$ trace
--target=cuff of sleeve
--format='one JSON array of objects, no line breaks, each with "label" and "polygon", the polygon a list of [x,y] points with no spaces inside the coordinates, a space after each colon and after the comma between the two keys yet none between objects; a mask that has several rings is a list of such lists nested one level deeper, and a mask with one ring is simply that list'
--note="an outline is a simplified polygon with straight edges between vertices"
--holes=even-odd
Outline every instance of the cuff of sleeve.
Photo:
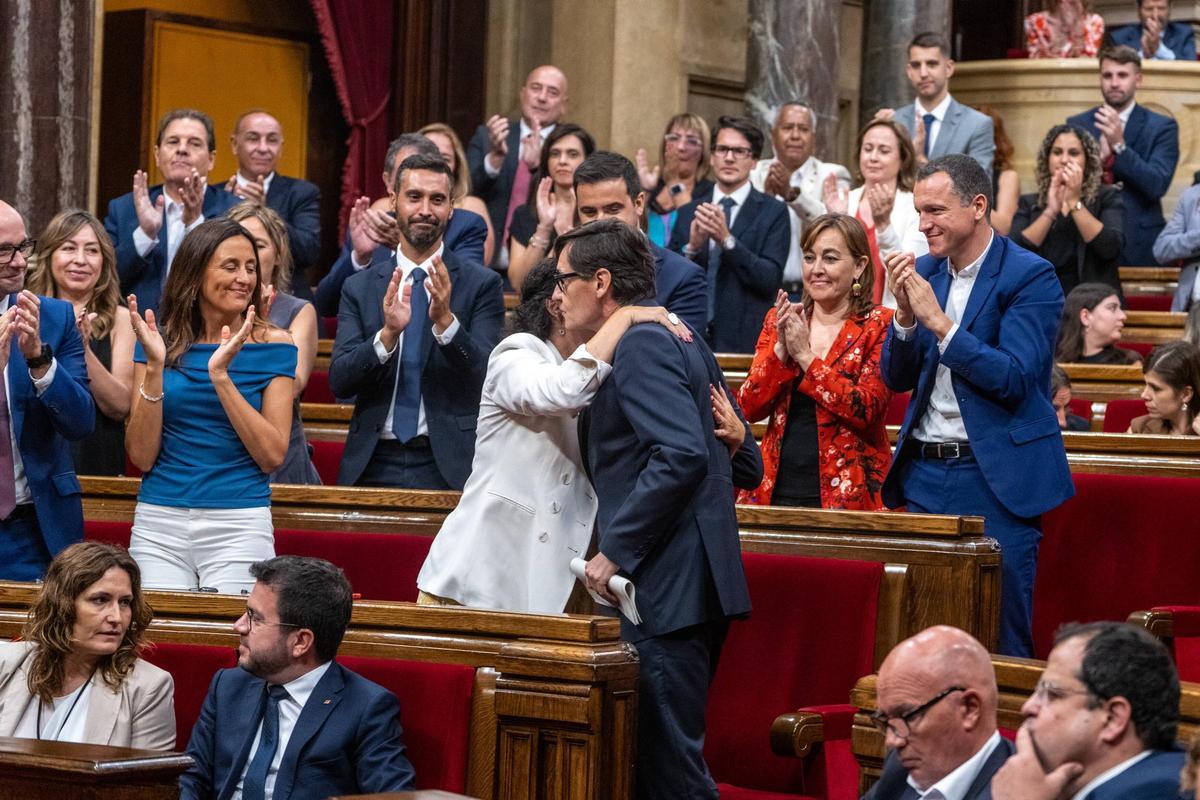
[{"label": "cuff of sleeve", "polygon": [[37,394],[40,396],[51,384],[57,371],[57,359],[53,358],[49,367],[44,375],[40,378],[35,379],[30,372],[30,376]]},{"label": "cuff of sleeve", "polygon": [[587,350],[586,344],[582,344],[569,356],[569,360],[575,361],[590,368],[595,368],[598,377],[602,380],[607,377],[612,368],[611,364],[596,357]]},{"label": "cuff of sleeve", "polygon": [[185,227],[185,233],[189,233],[205,221],[205,217],[202,212],[193,222]]},{"label": "cuff of sleeve", "polygon": [[382,331],[378,331],[373,340],[373,348],[380,364],[386,363],[398,348],[398,344],[389,351],[382,345],[381,338]]},{"label": "cuff of sleeve", "polygon": [[903,341],[908,341],[912,339],[915,333],[917,325],[915,321],[913,325],[906,327],[902,326],[894,316],[893,321],[893,327],[896,333],[897,338]]},{"label": "cuff of sleeve", "polygon": [[959,327],[958,323],[953,323],[952,326],[945,336],[938,344],[939,354],[944,354],[952,340]]},{"label": "cuff of sleeve", "polygon": [[361,271],[370,266],[370,259],[365,263],[359,263],[353,250],[351,250],[351,262],[353,267],[356,272]]},{"label": "cuff of sleeve", "polygon": [[490,153],[485,154],[483,161],[484,170],[489,177],[494,178],[498,176],[500,172],[500,168],[493,167],[491,162]]},{"label": "cuff of sleeve", "polygon": [[134,246],[139,255],[143,257],[148,255],[158,243],[157,238],[151,240],[140,227],[135,227],[132,237]]},{"label": "cuff of sleeve", "polygon": [[436,342],[440,345],[444,346],[450,344],[453,339],[461,328],[461,325],[456,316],[454,316],[451,324],[442,333],[438,333],[435,325],[431,328]]}]

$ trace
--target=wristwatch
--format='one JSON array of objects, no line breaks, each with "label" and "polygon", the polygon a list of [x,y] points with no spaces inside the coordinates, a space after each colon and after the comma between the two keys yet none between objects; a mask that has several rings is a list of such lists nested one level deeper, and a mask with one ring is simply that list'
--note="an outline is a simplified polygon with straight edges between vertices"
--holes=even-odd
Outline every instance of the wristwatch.
[{"label": "wristwatch", "polygon": [[1078,200],[1074,205],[1072,210],[1077,211],[1084,209],[1084,205],[1082,200]]},{"label": "wristwatch", "polygon": [[732,234],[728,234],[722,242],[722,250],[729,251],[733,250],[736,245],[736,239]]},{"label": "wristwatch", "polygon": [[1113,146],[1112,149],[1115,154],[1118,155],[1122,154],[1126,150],[1126,145],[1124,141],[1122,141]]},{"label": "wristwatch", "polygon": [[53,352],[50,345],[43,342],[40,354],[32,358],[27,359],[26,362],[29,369],[38,369],[49,365],[53,359]]}]

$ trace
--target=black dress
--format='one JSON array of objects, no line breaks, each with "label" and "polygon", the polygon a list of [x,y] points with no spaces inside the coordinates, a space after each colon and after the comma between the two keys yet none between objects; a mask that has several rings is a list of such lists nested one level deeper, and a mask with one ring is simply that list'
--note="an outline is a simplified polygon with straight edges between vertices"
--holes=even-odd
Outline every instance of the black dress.
[{"label": "black dress", "polygon": [[797,389],[793,390],[788,409],[788,416],[781,444],[777,476],[771,499],[771,505],[821,508],[819,449],[815,400]]},{"label": "black dress", "polygon": [[[109,417],[97,405],[95,412],[95,426],[92,434],[83,440],[72,442],[73,459],[76,473],[82,475],[120,476],[125,474],[124,422]],[[105,368],[111,370],[112,365],[111,334],[101,339],[92,337],[90,341],[90,349]]]},{"label": "black dress", "polygon": [[1109,365],[1126,365],[1140,363],[1141,357],[1137,352],[1111,345],[1090,356],[1081,356],[1075,360],[1075,363]]},{"label": "black dress", "polygon": [[1125,238],[1123,233],[1124,217],[1121,191],[1113,186],[1101,186],[1097,197],[1086,206],[1091,214],[1101,221],[1104,229],[1090,242],[1084,242],[1072,217],[1057,215],[1041,245],[1036,247],[1024,237],[1023,231],[1039,217],[1044,209],[1037,205],[1038,194],[1021,195],[1009,237],[1017,244],[1040,255],[1054,265],[1065,295],[1081,283],[1098,282],[1112,286],[1116,295],[1124,302],[1119,272],[1119,261]]}]

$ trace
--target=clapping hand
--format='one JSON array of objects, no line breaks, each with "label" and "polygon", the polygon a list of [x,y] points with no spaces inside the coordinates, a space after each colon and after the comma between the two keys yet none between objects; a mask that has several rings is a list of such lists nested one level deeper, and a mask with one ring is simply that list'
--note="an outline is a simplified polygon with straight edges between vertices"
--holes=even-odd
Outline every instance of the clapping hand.
[{"label": "clapping hand", "polygon": [[184,226],[189,226],[202,215],[206,186],[206,178],[193,168],[191,175],[185,179],[179,190],[181,203],[183,207],[182,219]]},{"label": "clapping hand", "polygon": [[694,220],[699,222],[701,230],[711,239],[720,245],[730,234],[724,211],[719,205],[712,203],[702,203],[696,207]]},{"label": "clapping hand", "polygon": [[11,340],[13,334],[16,329],[14,323],[16,312],[16,306],[10,306],[0,317],[0,371],[4,370],[7,366],[9,360]]},{"label": "clapping hand", "polygon": [[657,186],[661,170],[659,166],[650,169],[647,151],[643,148],[638,148],[635,157],[637,169],[641,186],[643,190],[648,192],[653,190]]},{"label": "clapping hand", "polygon": [[914,119],[912,142],[918,167],[923,166],[928,163],[928,159],[925,153],[926,131],[923,119]]},{"label": "clapping hand", "polygon": [[380,334],[381,342],[388,351],[394,348],[399,335],[407,327],[412,315],[411,302],[412,284],[403,285],[403,270],[398,265],[394,270],[383,299],[383,306],[384,327]]},{"label": "clapping hand", "polygon": [[848,209],[848,190],[840,185],[835,175],[831,173],[824,180],[822,186],[822,196],[825,207],[829,213],[846,214]]},{"label": "clapping hand", "polygon": [[245,321],[236,333],[232,333],[229,326],[222,326],[220,343],[208,361],[208,369],[210,377],[214,382],[226,376],[228,368],[234,358],[251,335],[255,318],[255,310],[253,306],[249,306],[246,312]]},{"label": "clapping hand", "polygon": [[501,167],[508,152],[507,140],[510,124],[507,118],[494,114],[486,123],[491,149],[488,155],[488,159],[497,170]]},{"label": "clapping hand", "polygon": [[915,257],[914,253],[895,251],[884,257],[884,265],[887,275],[888,286],[897,300],[897,306],[896,319],[899,325],[906,328],[911,327],[914,321],[914,316],[905,287],[899,278],[909,270],[915,270]]},{"label": "clapping hand", "polygon": [[1076,162],[1068,162],[1063,165],[1062,173],[1062,193],[1063,197],[1062,212],[1064,216],[1069,215],[1077,203],[1081,201],[1082,191],[1083,170]]},{"label": "clapping hand", "polygon": [[770,195],[781,197],[787,200],[792,199],[792,193],[791,178],[793,171],[788,169],[780,160],[774,160],[770,166],[764,184],[764,192]]},{"label": "clapping hand", "polygon": [[264,176],[260,175],[256,176],[254,180],[243,185],[238,182],[236,172],[225,185],[226,191],[244,199],[260,204],[264,204],[266,193]]},{"label": "clapping hand", "polygon": [[[939,341],[943,339],[953,326],[953,322],[943,311],[929,282],[916,271],[915,261],[910,254],[903,254],[908,257],[901,259],[901,264],[895,268],[894,278],[891,256],[888,260],[889,277],[893,280],[899,291],[894,290],[898,300],[897,319],[901,326],[910,327],[912,317],[936,335]],[[904,305],[908,306],[907,320],[900,315],[900,291],[904,293]]]},{"label": "clapping hand", "polygon": [[1101,152],[1102,158],[1107,158],[1106,149],[1110,152],[1115,151],[1116,146],[1124,142],[1124,124],[1121,120],[1118,112],[1109,105],[1101,105],[1095,112],[1095,126],[1101,133]]},{"label": "clapping hand", "polygon": [[432,263],[433,268],[429,272],[424,285],[429,297],[428,315],[438,333],[442,333],[454,322],[454,316],[450,306],[450,302],[452,294],[452,284],[449,272],[440,256],[434,256]]},{"label": "clapping hand", "polygon": [[1059,168],[1052,177],[1048,187],[1045,213],[1052,219],[1063,212],[1065,196],[1064,169]]},{"label": "clapping hand", "polygon": [[896,190],[894,186],[880,183],[867,183],[864,187],[864,198],[867,202],[869,209],[871,221],[876,228],[885,229],[890,225],[890,216],[894,207]]},{"label": "clapping hand", "polygon": [[785,324],[791,309],[791,302],[786,292],[779,290],[774,308],[775,314],[775,328],[776,340],[774,344],[773,351],[778,361],[786,366],[789,362],[789,355],[786,348],[785,333]]},{"label": "clapping hand", "polygon": [[81,312],[76,320],[76,326],[85,348],[90,348],[90,342],[92,335],[94,322],[98,315],[96,312],[88,312],[86,309]]},{"label": "clapping hand", "polygon": [[160,193],[154,202],[150,202],[147,173],[140,169],[134,174],[132,193],[134,205],[140,228],[147,237],[152,240],[156,239],[163,222],[163,210],[165,203],[165,195]]},{"label": "clapping hand", "polygon": [[165,343],[157,326],[154,311],[147,309],[144,319],[138,312],[136,295],[131,294],[126,298],[130,313],[133,327],[137,341],[141,344],[146,356],[148,367],[162,368],[165,361]]},{"label": "clapping hand", "polygon": [[1162,24],[1157,17],[1152,16],[1142,21],[1141,50],[1145,58],[1153,58],[1161,45]]},{"label": "clapping hand", "polygon": [[541,124],[535,119],[530,128],[530,132],[523,138],[521,146],[521,158],[532,173],[538,169],[542,144],[541,133]]},{"label": "clapping hand", "polygon": [[793,304],[785,318],[783,329],[785,348],[789,356],[799,365],[802,370],[807,370],[816,356],[811,348],[811,331],[807,316],[802,305],[798,304]]}]

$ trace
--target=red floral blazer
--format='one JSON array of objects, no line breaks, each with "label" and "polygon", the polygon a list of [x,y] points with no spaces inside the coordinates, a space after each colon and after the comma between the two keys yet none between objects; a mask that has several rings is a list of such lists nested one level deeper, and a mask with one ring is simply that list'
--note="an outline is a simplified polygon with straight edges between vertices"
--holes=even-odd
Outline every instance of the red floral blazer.
[{"label": "red floral blazer", "polygon": [[738,503],[769,505],[779,467],[780,451],[795,382],[800,379],[799,390],[813,398],[816,405],[822,507],[858,510],[885,510],[879,493],[892,459],[884,419],[891,395],[879,372],[882,349],[894,311],[878,305],[865,315],[847,319],[825,358],[816,358],[803,375],[797,363],[782,364],[773,352],[776,341],[775,309],[769,311],[764,321],[748,376],[738,392],[738,401],[748,420],[760,420],[769,415],[768,427],[761,447],[764,466],[764,479],[756,489],[739,491]]}]

